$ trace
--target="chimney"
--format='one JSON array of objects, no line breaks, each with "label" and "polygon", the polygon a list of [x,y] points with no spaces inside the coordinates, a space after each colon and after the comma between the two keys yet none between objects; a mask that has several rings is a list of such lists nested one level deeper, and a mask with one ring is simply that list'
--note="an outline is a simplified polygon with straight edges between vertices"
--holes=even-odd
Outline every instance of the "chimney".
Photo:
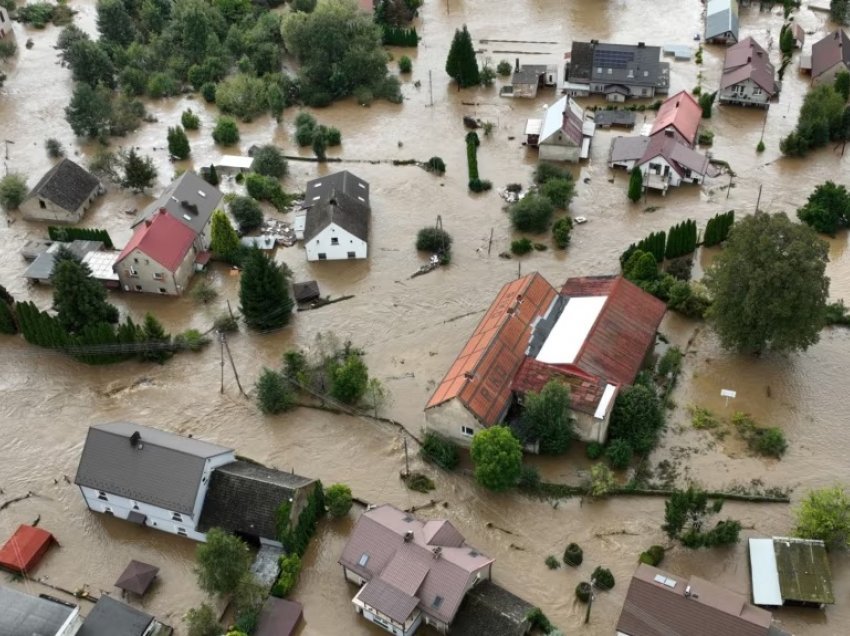
[{"label": "chimney", "polygon": [[638,42],[638,48],[645,48],[645,43],[643,42]]},{"label": "chimney", "polygon": [[142,450],[143,446],[140,433],[136,430],[130,437],[129,439],[131,447],[132,447],[138,450]]},{"label": "chimney", "polygon": [[439,546],[437,546],[433,548],[434,559],[439,559],[441,554],[442,548]]},{"label": "chimney", "polygon": [[408,543],[412,541],[413,537],[413,530],[409,530],[405,532],[404,538],[404,542]]},{"label": "chimney", "polygon": [[747,61],[748,64],[751,63],[752,59],[752,57],[750,56],[748,56]]},{"label": "chimney", "polygon": [[520,70],[520,68],[519,57],[515,58],[515,72],[517,72],[517,74]]}]

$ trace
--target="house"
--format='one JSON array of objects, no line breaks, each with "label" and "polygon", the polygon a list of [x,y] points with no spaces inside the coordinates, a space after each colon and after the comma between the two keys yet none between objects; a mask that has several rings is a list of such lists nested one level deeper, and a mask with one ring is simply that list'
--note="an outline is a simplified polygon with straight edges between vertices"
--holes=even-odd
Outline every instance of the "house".
[{"label": "house", "polygon": [[158,213],[146,219],[141,225],[137,226],[135,232],[114,263],[113,268],[118,277],[121,288],[126,291],[179,295],[184,292],[195,269],[195,261],[202,252],[197,252],[196,235],[192,229],[162,209]]},{"label": "house", "polygon": [[172,633],[171,628],[160,623],[151,615],[112,598],[106,594],[102,594],[86,618],[76,636],[165,636]]},{"label": "house", "polygon": [[279,545],[277,525],[279,511],[282,505],[288,504],[290,521],[294,527],[308,502],[310,495],[318,485],[317,480],[281,471],[243,460],[237,460],[216,468],[212,473],[197,527],[199,532],[206,533],[214,526],[256,542]]},{"label": "house", "polygon": [[750,538],[748,542],[753,601],[758,605],[769,606],[796,605],[820,607],[835,603],[828,557],[824,542],[797,538],[776,537],[772,538]]},{"label": "house", "polygon": [[0,633],[4,636],[73,636],[77,633],[81,623],[78,606],[45,595],[35,596],[22,593],[5,586],[0,586]]},{"label": "house", "polygon": [[157,214],[163,209],[182,224],[192,230],[195,238],[195,250],[200,253],[209,249],[211,234],[211,218],[214,211],[219,208],[223,198],[221,191],[204,180],[194,171],[186,171],[171,183],[160,196],[144,209],[139,219],[132,227],[137,227]]},{"label": "house", "polygon": [[12,33],[12,23],[8,11],[4,6],[0,6],[0,39]]},{"label": "house", "polygon": [[511,78],[511,85],[503,87],[500,91],[500,95],[507,97],[536,98],[540,86],[555,86],[557,79],[557,65],[520,65],[517,57],[515,68]]},{"label": "house", "polygon": [[774,67],[770,62],[768,52],[750,36],[727,49],[718,94],[718,98],[721,104],[752,105],[768,108],[771,100],[778,92],[778,85],[775,79]]},{"label": "house", "polygon": [[205,534],[196,528],[212,474],[216,468],[236,461],[234,450],[203,441],[128,422],[119,422],[89,427],[75,479],[90,510],[200,541],[205,540]]},{"label": "house", "polygon": [[530,604],[489,580],[474,586],[467,594],[451,626],[451,636],[524,636],[530,629],[529,613],[535,608]]},{"label": "house", "polygon": [[716,44],[731,44],[738,41],[739,18],[738,13],[738,0],[708,0],[706,7],[705,30],[705,42]]},{"label": "house", "polygon": [[22,524],[0,550],[0,567],[18,574],[25,574],[31,571],[39,562],[53,544],[58,543],[52,534],[41,528]]},{"label": "house", "polygon": [[526,126],[527,145],[539,148],[539,159],[547,161],[566,161],[575,162],[589,157],[591,140],[595,132],[595,126],[592,116],[586,118],[585,113],[571,97],[565,95],[546,110],[543,119],[528,119]]},{"label": "house", "polygon": [[832,85],[836,74],[840,71],[850,71],[850,39],[844,29],[838,29],[812,45],[811,60],[811,73],[813,85],[827,84]]},{"label": "house", "polygon": [[772,617],[769,612],[748,603],[745,597],[694,575],[687,579],[671,574],[646,564],[640,564],[632,577],[616,628],[616,636],[666,636],[676,634],[692,636],[774,636],[783,633],[772,627]]},{"label": "house", "polygon": [[654,347],[656,331],[666,310],[665,304],[621,277],[609,276],[570,278],[558,292],[537,272],[505,284],[426,405],[426,429],[468,446],[475,432],[502,423],[513,405],[520,404],[526,392],[540,390],[552,378],[570,385],[577,434],[582,440],[605,442],[611,410],[619,387],[631,384]]},{"label": "house", "polygon": [[103,247],[103,243],[99,241],[81,240],[76,240],[68,242],[54,242],[38,255],[26,269],[24,275],[31,282],[43,284],[50,284],[55,262],[55,257],[60,248],[64,247],[80,260],[84,260],[88,254],[100,252]]},{"label": "house", "polygon": [[390,505],[382,505],[367,510],[360,516],[338,561],[347,580],[361,587],[351,601],[359,614],[396,636],[411,636],[423,622],[442,633],[447,632],[467,592],[476,585],[490,579],[493,560],[467,544],[456,528],[448,520],[431,520],[424,522]]},{"label": "house", "polygon": [[[362,259],[368,257],[368,240],[370,213],[369,184],[346,170],[309,181],[306,188],[304,205],[306,212],[304,220],[303,239],[308,261],[329,260]],[[298,223],[296,218],[296,232]]]},{"label": "house", "polygon": [[629,98],[649,98],[668,93],[670,64],[661,60],[661,48],[656,46],[646,46],[643,42],[633,45],[603,43],[593,40],[589,42],[573,42],[566,69],[566,83],[562,86],[565,93],[572,96],[585,96],[593,94],[605,95],[608,101],[622,102]]},{"label": "house", "polygon": [[63,158],[41,178],[20,207],[24,218],[35,221],[48,221],[56,223],[71,224],[79,222],[94,200],[103,190],[98,179],[70,159]]}]

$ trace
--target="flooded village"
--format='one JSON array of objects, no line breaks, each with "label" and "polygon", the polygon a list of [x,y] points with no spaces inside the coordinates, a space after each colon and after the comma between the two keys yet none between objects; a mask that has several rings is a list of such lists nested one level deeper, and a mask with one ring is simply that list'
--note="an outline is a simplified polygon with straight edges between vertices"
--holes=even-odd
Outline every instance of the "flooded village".
[{"label": "flooded village", "polygon": [[[706,43],[713,0],[488,2],[451,0],[423,3],[411,23],[420,39],[416,47],[387,46],[390,74],[397,75],[401,56],[411,59],[413,72],[400,74],[402,103],[376,99],[366,107],[350,96],[321,108],[288,106],[278,121],[266,112],[238,122],[239,141],[224,148],[210,136],[221,111],[190,86],[168,98],[141,97],[147,116],[136,131],[106,139],[112,151],[133,149],[153,160],[157,180],[140,194],[102,177],[76,227],[106,230],[117,253],[99,271],[112,285],[105,299],[138,324],[151,312],[171,335],[195,329],[213,340],[198,351],[182,351],[163,363],[135,360],[91,365],[17,335],[0,335],[0,545],[30,525],[43,543],[29,564],[0,562],[23,573],[3,573],[0,604],[23,607],[43,594],[72,634],[109,634],[113,599],[150,618],[135,633],[191,634],[186,612],[209,603],[224,635],[237,620],[228,594],[208,593],[199,584],[197,550],[209,529],[222,528],[251,540],[251,551],[281,548],[279,540],[309,509],[314,482],[348,485],[355,504],[339,517],[321,515],[300,556],[300,576],[283,595],[304,613],[294,633],[309,635],[409,633],[502,633],[474,615],[488,592],[520,634],[530,627],[527,608],[537,608],[563,634],[774,633],[821,636],[846,634],[850,628],[850,560],[845,549],[811,549],[821,596],[797,600],[780,589],[776,563],[798,524],[794,513],[811,491],[844,484],[850,444],[843,405],[850,337],[846,326],[826,326],[815,344],[802,351],[754,355],[729,351],[707,321],[685,317],[625,279],[593,279],[620,275],[623,251],[651,234],[694,219],[702,238],[710,218],[734,209],[736,225],[757,210],[795,215],[820,183],[848,184],[850,161],[833,141],[798,158],[782,154],[779,141],[793,132],[813,79],[813,46],[840,28],[823,8],[804,1],[791,11],[800,40],[767,108],[735,105],[746,89],[721,90],[729,47],[753,37],[744,67],[765,56],[779,70],[783,5],[727,1],[731,24]],[[289,158],[282,191],[305,196],[282,210],[261,202],[269,236],[287,235],[267,253],[305,287],[317,308],[294,312],[285,327],[240,328],[221,342],[212,325],[224,314],[239,314],[242,270],[209,255],[208,228],[191,225],[246,191],[238,172],[252,149],[271,143]],[[684,354],[673,386],[662,381],[664,427],[647,456],[611,473],[615,490],[636,483],[670,492],[695,484],[709,493],[749,495],[758,501],[725,499],[720,517],[741,522],[738,542],[691,549],[664,532],[666,497],[622,493],[593,497],[585,487],[605,457],[588,458],[594,441],[603,442],[618,395],[635,382],[645,352],[653,365],[673,346]],[[0,64],[0,126],[4,173],[23,175],[29,192],[57,161],[44,152],[47,139],[59,140],[68,159],[88,169],[104,145],[75,135],[64,116],[76,84],[55,47],[63,27],[10,21],[0,42],[14,40],[17,50]],[[426,433],[437,431],[462,445],[515,413],[527,379],[562,378],[572,389],[576,437],[563,454],[522,454],[549,489],[493,491],[476,481],[474,461],[464,447],[455,470],[445,470],[419,454]],[[258,409],[256,384],[266,368],[281,370],[285,351],[316,352],[318,335],[351,342],[387,394],[379,406],[350,409],[317,390],[301,391],[296,407],[271,415]],[[625,97],[626,88],[596,94],[565,72],[578,43],[659,49],[655,66],[666,92]],[[558,249],[551,234],[514,231],[505,198],[512,183],[529,192],[541,156],[570,172],[576,191],[567,211],[574,224],[567,249]],[[28,279],[22,250],[48,238],[48,222],[28,220],[25,205],[0,219],[0,282],[17,304],[52,311],[54,287]],[[467,25],[480,67],[511,66],[490,85],[460,89],[445,71],[454,34]],[[850,261],[846,229],[826,236],[828,302],[850,301]],[[143,258],[157,232],[179,251],[166,280],[148,276],[152,289],[135,290],[129,259]],[[781,431],[788,446],[779,458],[754,454],[733,422],[736,412]],[[296,119],[302,111],[341,133],[342,144],[326,148],[328,162],[317,162],[312,147],[298,145]],[[438,224],[452,237],[450,262],[431,269],[432,253],[414,248],[418,230]],[[341,203],[368,210],[366,227],[310,221],[312,195],[331,211]],[[200,118],[187,160],[171,158],[166,137],[188,108]],[[116,584],[132,560],[159,568],[149,590],[124,593]],[[478,123],[477,172],[493,189],[471,193],[466,118]],[[99,13],[93,0],[72,0],[73,24],[96,40]],[[611,316],[614,333],[594,361],[584,354],[595,320]],[[691,615],[721,631],[677,627],[666,621],[683,603],[699,604]],[[699,281],[726,247],[697,247],[691,279]],[[473,387],[488,371],[484,355],[503,346],[492,393]],[[644,165],[644,189],[635,203],[627,197],[633,168]],[[192,195],[194,212],[168,197],[181,177]],[[710,119],[702,119],[696,89],[719,94]],[[400,476],[420,472],[432,480],[434,489],[417,493]],[[231,492],[261,483],[270,489],[249,505]],[[570,153],[543,143],[548,133],[575,135]],[[664,547],[659,573],[638,558],[652,546]],[[525,236],[546,248],[511,256],[512,243]],[[565,548],[575,542],[584,552],[580,566],[564,564]],[[290,233],[328,241],[325,252],[291,240]],[[595,580],[591,606],[576,597],[578,585]],[[134,463],[147,452],[168,457],[152,469]],[[341,226],[358,251],[321,232]],[[198,177],[212,164],[220,168],[217,188]],[[609,590],[592,574],[599,565],[617,582]],[[423,169],[432,156],[445,161],[444,175]],[[201,303],[191,291],[202,283],[216,293]],[[513,320],[522,321],[519,338],[505,345]],[[287,523],[265,505],[286,502]],[[299,64],[285,52],[282,68],[293,75]],[[710,146],[697,141],[697,128],[714,133]],[[130,466],[150,482],[127,483]],[[265,591],[280,583],[275,561]],[[548,130],[549,112],[566,123]],[[284,3],[272,11],[287,16],[294,8]]]}]

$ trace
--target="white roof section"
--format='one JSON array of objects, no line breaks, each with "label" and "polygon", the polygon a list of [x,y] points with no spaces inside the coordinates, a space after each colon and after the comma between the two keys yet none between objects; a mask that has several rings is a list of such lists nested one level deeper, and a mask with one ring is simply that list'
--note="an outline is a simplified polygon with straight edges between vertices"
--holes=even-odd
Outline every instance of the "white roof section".
[{"label": "white roof section", "polygon": [[590,149],[591,137],[584,136],[582,142],[580,152],[580,159],[587,159],[590,154]]},{"label": "white roof section", "polygon": [[540,136],[541,141],[547,139],[561,128],[564,122],[563,115],[567,107],[568,97],[564,96],[554,104],[548,107],[544,116]]},{"label": "white roof section", "polygon": [[120,251],[96,251],[89,252],[83,256],[82,262],[90,268],[93,278],[100,280],[106,280],[118,282],[119,278],[114,269],[114,265],[117,261],[121,253]]},{"label": "white roof section", "polygon": [[253,161],[253,157],[247,157],[236,155],[223,155],[218,161],[217,165],[223,168],[244,169],[250,169]]},{"label": "white roof section", "polygon": [[524,134],[527,135],[539,135],[542,127],[543,119],[528,119],[527,122]]},{"label": "white roof section", "polygon": [[766,605],[779,606],[783,605],[783,601],[780,588],[778,569],[774,547],[774,541],[770,538],[749,538],[750,567],[752,580],[753,602],[757,605]]},{"label": "white roof section", "polygon": [[601,420],[605,418],[612,403],[617,389],[617,385],[607,384],[593,417]]},{"label": "white roof section", "polygon": [[590,296],[586,297],[571,298],[562,312],[536,357],[539,362],[554,364],[570,364],[574,362],[607,300],[608,296]]}]

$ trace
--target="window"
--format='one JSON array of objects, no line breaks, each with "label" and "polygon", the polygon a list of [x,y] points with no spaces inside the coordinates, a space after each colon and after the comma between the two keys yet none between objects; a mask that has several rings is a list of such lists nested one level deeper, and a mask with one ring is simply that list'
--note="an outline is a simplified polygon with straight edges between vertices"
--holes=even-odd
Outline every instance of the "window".
[{"label": "window", "polygon": [[139,261],[138,258],[134,258],[133,261],[134,263],[138,264]]},{"label": "window", "polygon": [[744,86],[740,84],[733,86],[733,93],[739,95],[743,95],[745,90]]},{"label": "window", "polygon": [[106,493],[102,491],[98,491],[98,499],[105,501],[109,501],[108,500]]},{"label": "window", "polygon": [[44,200],[39,199],[39,205],[41,209],[45,209],[46,207]]},{"label": "window", "polygon": [[130,277],[137,278],[138,276],[138,272],[135,268],[131,267],[127,270],[127,272]]},{"label": "window", "polygon": [[470,427],[466,426],[461,426],[461,433],[466,436],[472,437],[474,434],[474,429]]},{"label": "window", "polygon": [[138,503],[134,501],[131,502],[132,509],[137,511],[140,509]]},{"label": "window", "polygon": [[159,288],[159,292],[162,294],[166,294],[167,292],[166,288]]},{"label": "window", "polygon": [[602,74],[602,69],[601,67],[597,67],[596,71],[598,75],[599,74]]},{"label": "window", "polygon": [[753,94],[754,96],[758,96],[762,95],[763,92],[762,89],[757,87],[753,90]]},{"label": "window", "polygon": [[181,527],[176,527],[176,531],[179,536],[187,537],[187,533],[185,529]]},{"label": "window", "polygon": [[172,520],[179,522],[183,522],[182,515],[179,513],[175,512],[173,513],[172,514]]},{"label": "window", "polygon": [[157,272],[153,274],[153,279],[159,281],[163,281],[164,279],[164,274],[160,272]]},{"label": "window", "polygon": [[135,291],[139,292],[143,291],[141,285],[135,285]]},{"label": "window", "polygon": [[339,241],[338,237],[332,237],[330,241],[331,243],[331,245],[339,245]]},{"label": "window", "polygon": [[321,260],[327,260],[327,256],[326,253],[319,253],[318,255],[318,259]]},{"label": "window", "polygon": [[113,510],[110,508],[112,507],[104,506],[103,513],[112,516],[114,516]]},{"label": "window", "polygon": [[369,556],[367,553],[363,553],[359,559],[358,561],[358,565],[362,567],[365,567],[368,562],[369,558]]},{"label": "window", "polygon": [[643,88],[641,92],[642,95],[644,96],[648,95],[648,90],[647,88]]},{"label": "window", "polygon": [[352,259],[356,258],[356,256],[355,252],[347,252],[347,258]]},{"label": "window", "polygon": [[607,70],[607,74],[610,75],[612,75],[613,70],[612,68],[608,68]]}]

